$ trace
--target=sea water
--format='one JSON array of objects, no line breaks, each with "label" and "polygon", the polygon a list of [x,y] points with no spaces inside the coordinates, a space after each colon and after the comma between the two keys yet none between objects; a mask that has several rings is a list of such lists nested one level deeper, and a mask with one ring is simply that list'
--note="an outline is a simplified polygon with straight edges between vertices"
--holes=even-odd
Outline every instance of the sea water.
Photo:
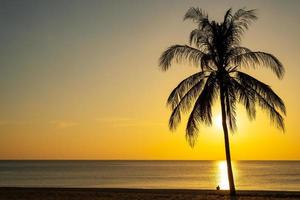
[{"label": "sea water", "polygon": [[[228,189],[227,172],[227,166],[225,161],[0,161],[0,187],[12,187],[16,186],[27,187],[83,187],[116,188],[167,188],[198,189],[215,189],[218,185],[223,189]],[[236,188],[243,190],[295,190],[300,191],[300,161],[233,161],[233,168]]]}]

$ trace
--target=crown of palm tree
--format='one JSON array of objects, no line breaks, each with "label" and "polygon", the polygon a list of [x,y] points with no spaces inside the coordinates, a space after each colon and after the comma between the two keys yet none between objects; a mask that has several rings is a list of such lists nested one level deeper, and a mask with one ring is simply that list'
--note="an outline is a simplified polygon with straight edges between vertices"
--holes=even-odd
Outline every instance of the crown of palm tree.
[{"label": "crown of palm tree", "polygon": [[284,74],[284,68],[280,61],[274,56],[268,53],[257,51],[253,51],[240,45],[242,35],[252,22],[257,19],[255,10],[248,10],[240,9],[233,14],[231,8],[226,12],[223,22],[219,23],[214,21],[209,20],[208,15],[202,10],[198,8],[190,8],[184,16],[184,20],[191,20],[197,24],[197,28],[190,32],[189,45],[173,45],[163,52],[160,58],[160,66],[163,71],[167,71],[173,62],[189,62],[199,68],[199,72],[192,75],[182,81],[171,93],[166,103],[171,107],[172,111],[169,121],[169,128],[174,131],[181,120],[181,115],[191,110],[187,123],[186,132],[186,137],[192,147],[195,143],[198,132],[198,124],[201,123],[208,125],[212,125],[212,107],[215,99],[221,95],[224,99],[226,118],[226,122],[232,132],[236,130],[236,103],[241,103],[245,107],[250,119],[254,119],[256,115],[256,104],[268,113],[272,122],[280,129],[284,131],[284,120],[282,114],[286,115],[286,111],[284,103],[280,97],[269,86],[240,70],[243,68],[269,67],[281,80]]}]

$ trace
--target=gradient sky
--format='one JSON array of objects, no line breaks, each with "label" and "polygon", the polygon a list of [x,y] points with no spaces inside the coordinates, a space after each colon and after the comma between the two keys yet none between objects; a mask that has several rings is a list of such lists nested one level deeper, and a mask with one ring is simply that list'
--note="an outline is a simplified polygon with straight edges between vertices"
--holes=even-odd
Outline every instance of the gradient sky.
[{"label": "gradient sky", "polygon": [[[183,16],[189,7],[197,6],[206,10],[211,18],[221,20],[226,10],[231,7],[236,9],[245,7],[251,9],[257,8],[259,18],[245,35],[243,45],[251,49],[269,52],[277,56],[285,66],[286,72],[284,79],[279,81],[269,70],[248,71],[252,75],[269,84],[285,101],[288,113],[286,120],[286,132],[282,133],[270,124],[267,114],[258,111],[257,120],[250,122],[243,109],[238,109],[238,132],[230,136],[232,156],[233,160],[248,159],[300,159],[300,136],[299,132],[300,70],[300,25],[300,1],[295,0],[283,1],[270,0],[260,1],[177,1],[173,0],[155,1],[126,0],[112,1],[57,1],[34,1],[0,0],[0,7],[0,140],[0,159],[210,159],[225,159],[223,135],[222,130],[216,126],[208,128],[201,125],[197,145],[192,149],[185,140],[185,122],[172,134],[168,129],[168,120],[170,112],[166,106],[166,100],[171,90],[184,78],[197,70],[191,66],[175,65],[167,72],[162,72],[158,66],[158,59],[163,50],[173,44],[187,44],[189,32],[196,26],[190,22],[183,22]],[[217,102],[213,113],[219,116],[219,107]]]}]

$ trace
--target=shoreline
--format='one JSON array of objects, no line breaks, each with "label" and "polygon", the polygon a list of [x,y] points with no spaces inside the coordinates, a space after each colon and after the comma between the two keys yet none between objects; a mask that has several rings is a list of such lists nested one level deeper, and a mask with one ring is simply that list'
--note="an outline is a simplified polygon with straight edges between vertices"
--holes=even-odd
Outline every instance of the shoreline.
[{"label": "shoreline", "polygon": [[[80,188],[46,187],[0,187],[0,200],[26,199],[36,200],[41,199],[48,200],[53,199],[62,200],[66,199],[83,200],[83,199],[90,200],[106,200],[129,199],[134,200],[143,199],[148,200],[152,199],[161,200],[172,199],[176,200],[207,199],[230,199],[229,192],[228,190],[214,190],[180,189],[144,189],[122,188]],[[237,190],[237,198],[247,200],[274,199],[300,199],[300,191],[279,191],[257,190]]]}]

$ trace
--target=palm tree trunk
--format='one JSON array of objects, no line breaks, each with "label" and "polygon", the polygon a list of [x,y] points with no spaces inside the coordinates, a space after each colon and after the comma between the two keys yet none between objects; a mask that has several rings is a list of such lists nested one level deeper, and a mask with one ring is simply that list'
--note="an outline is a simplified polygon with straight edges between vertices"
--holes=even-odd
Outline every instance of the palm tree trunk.
[{"label": "palm tree trunk", "polygon": [[222,123],[224,135],[225,145],[226,156],[227,166],[228,178],[230,189],[230,195],[234,196],[235,195],[236,195],[234,180],[233,175],[231,162],[230,149],[229,141],[227,124],[226,119],[225,101],[223,100],[225,99],[224,92],[221,85],[220,92],[221,105],[222,115]]}]

